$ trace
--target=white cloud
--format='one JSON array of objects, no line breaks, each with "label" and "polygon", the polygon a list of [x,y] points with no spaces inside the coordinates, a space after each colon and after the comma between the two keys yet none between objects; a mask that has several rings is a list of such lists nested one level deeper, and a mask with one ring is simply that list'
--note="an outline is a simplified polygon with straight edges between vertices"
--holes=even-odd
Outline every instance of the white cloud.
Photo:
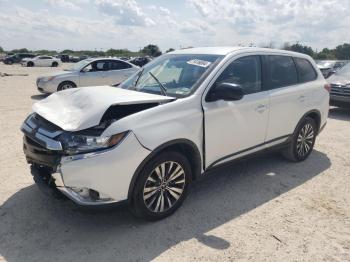
[{"label": "white cloud", "polygon": [[166,16],[172,15],[171,14],[171,13],[169,9],[161,6],[151,5],[147,8],[153,11],[155,11],[161,15]]},{"label": "white cloud", "polygon": [[157,44],[164,50],[170,47],[189,46],[231,45],[256,43],[255,44],[274,42],[276,47],[281,46],[283,42],[297,42],[313,46],[314,48],[333,47],[344,42],[350,42],[350,17],[346,14],[350,7],[350,1],[336,0],[265,0],[188,0],[184,5],[167,5],[163,6],[144,4],[135,0],[45,0],[35,7],[17,8],[8,0],[0,0],[1,9],[0,16],[0,45],[10,49],[24,46],[35,49],[44,48],[66,48],[79,49],[86,48],[90,49],[101,48],[128,48],[136,50],[145,45],[151,43]]},{"label": "white cloud", "polygon": [[77,5],[83,1],[79,0],[77,1],[71,0],[46,0],[45,2],[49,4],[51,6],[55,7],[66,8],[74,10],[78,10],[81,8]]},{"label": "white cloud", "polygon": [[326,46],[340,44],[345,35],[350,35],[350,16],[347,15],[350,8],[350,1],[332,0],[308,0],[304,1],[294,0],[238,0],[234,1],[224,0],[187,0],[207,24],[216,25],[218,35],[224,36],[223,33],[232,32],[230,36],[235,37],[241,41],[252,41],[256,43],[260,41],[269,41],[271,40],[279,42],[288,41],[299,41],[306,44]]},{"label": "white cloud", "polygon": [[114,18],[116,23],[120,25],[133,26],[152,26],[156,24],[150,17],[146,16],[135,0],[96,0],[95,3],[101,12],[106,15]]}]

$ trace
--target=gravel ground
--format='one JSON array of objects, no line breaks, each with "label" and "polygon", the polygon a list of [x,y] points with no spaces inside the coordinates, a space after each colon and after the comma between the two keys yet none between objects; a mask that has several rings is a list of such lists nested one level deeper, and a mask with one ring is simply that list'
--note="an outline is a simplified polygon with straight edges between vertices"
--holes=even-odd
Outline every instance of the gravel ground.
[{"label": "gravel ground", "polygon": [[37,92],[35,82],[37,75],[59,69],[49,68],[23,68],[18,65],[9,66],[0,64],[0,73],[22,73],[30,75],[0,77],[0,237],[0,260],[12,261],[197,261],[350,261],[350,110],[331,108],[327,127],[318,138],[314,153],[303,163],[294,164],[286,161],[277,154],[264,155],[215,171],[205,179],[196,183],[182,208],[168,219],[154,223],[137,220],[124,208],[94,211],[84,211],[67,201],[63,202],[46,197],[34,185],[22,151],[22,135],[18,128],[31,110],[31,105],[44,97]]}]

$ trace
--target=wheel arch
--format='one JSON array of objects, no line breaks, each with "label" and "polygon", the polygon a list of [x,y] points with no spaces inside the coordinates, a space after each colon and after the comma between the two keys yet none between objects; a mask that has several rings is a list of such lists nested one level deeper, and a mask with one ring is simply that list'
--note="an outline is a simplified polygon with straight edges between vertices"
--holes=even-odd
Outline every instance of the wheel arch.
[{"label": "wheel arch", "polygon": [[319,110],[316,109],[312,110],[311,110],[305,113],[300,120],[295,128],[295,131],[300,124],[303,121],[308,117],[312,118],[316,123],[317,127],[317,133],[318,133],[321,127],[321,114]]},{"label": "wheel arch", "polygon": [[146,164],[154,157],[162,152],[167,151],[176,151],[181,153],[185,155],[189,162],[191,167],[192,175],[191,179],[196,180],[200,176],[201,172],[201,168],[202,160],[200,152],[198,148],[195,143],[187,139],[177,139],[165,143],[159,146],[150,153],[141,163],[137,168],[133,176],[129,186],[128,195],[129,202],[132,198],[132,194],[139,174]]},{"label": "wheel arch", "polygon": [[69,83],[73,84],[74,87],[77,87],[77,85],[74,81],[70,80],[63,80],[63,81],[59,83],[56,89],[56,90],[60,89],[58,88],[65,83]]}]

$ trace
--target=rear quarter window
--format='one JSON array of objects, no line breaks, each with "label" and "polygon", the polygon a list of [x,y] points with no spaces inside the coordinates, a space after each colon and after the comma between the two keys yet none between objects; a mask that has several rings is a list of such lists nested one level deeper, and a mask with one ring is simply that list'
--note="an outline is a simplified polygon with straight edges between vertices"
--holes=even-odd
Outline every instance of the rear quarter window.
[{"label": "rear quarter window", "polygon": [[317,74],[314,68],[310,62],[306,59],[300,58],[294,58],[295,63],[297,67],[299,82],[302,83],[309,82],[314,80],[317,78]]},{"label": "rear quarter window", "polygon": [[298,76],[296,67],[292,57],[287,56],[275,55],[268,55],[267,59],[269,66],[269,72],[268,76],[269,80],[269,89],[274,89],[287,86],[294,85],[298,83]]}]

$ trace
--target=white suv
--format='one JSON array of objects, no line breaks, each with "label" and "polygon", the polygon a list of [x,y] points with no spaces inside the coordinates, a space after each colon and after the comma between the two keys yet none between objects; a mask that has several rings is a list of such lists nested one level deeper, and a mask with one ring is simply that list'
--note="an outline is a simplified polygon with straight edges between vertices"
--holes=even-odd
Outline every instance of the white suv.
[{"label": "white suv", "polygon": [[163,218],[174,212],[183,202],[191,182],[206,174],[211,169],[256,152],[271,148],[280,149],[288,159],[296,162],[305,160],[312,151],[316,137],[325,125],[328,113],[329,87],[312,59],[306,55],[278,50],[250,48],[217,47],[213,48],[195,48],[171,52],[156,59],[121,84],[120,88],[110,87],[90,87],[67,90],[53,94],[33,106],[34,113],[29,116],[21,126],[24,133],[24,150],[27,160],[31,165],[32,173],[37,183],[65,195],[76,203],[82,205],[99,205],[127,200],[134,213],[144,218],[153,220]]}]

